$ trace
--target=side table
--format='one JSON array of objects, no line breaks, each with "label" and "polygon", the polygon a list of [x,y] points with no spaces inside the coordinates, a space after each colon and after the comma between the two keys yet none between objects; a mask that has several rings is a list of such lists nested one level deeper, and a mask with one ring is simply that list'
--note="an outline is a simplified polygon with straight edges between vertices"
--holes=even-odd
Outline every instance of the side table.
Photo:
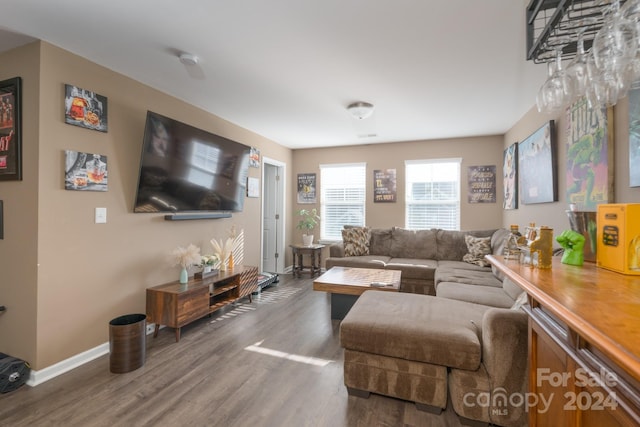
[{"label": "side table", "polygon": [[[293,275],[300,278],[303,269],[309,269],[311,278],[321,273],[321,253],[325,245],[320,244],[316,244],[309,246],[295,244],[289,245],[292,249],[293,259]],[[310,265],[305,267],[304,263],[304,255],[310,255]]]}]

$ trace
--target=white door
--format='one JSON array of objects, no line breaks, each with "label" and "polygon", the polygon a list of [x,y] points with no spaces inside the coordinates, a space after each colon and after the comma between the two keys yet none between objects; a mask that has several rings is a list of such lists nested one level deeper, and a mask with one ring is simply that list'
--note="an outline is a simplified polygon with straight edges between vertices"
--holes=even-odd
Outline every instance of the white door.
[{"label": "white door", "polygon": [[284,270],[284,221],[283,216],[284,208],[283,204],[284,200],[284,166],[278,162],[263,157],[263,203],[262,270],[263,272],[282,273]]}]

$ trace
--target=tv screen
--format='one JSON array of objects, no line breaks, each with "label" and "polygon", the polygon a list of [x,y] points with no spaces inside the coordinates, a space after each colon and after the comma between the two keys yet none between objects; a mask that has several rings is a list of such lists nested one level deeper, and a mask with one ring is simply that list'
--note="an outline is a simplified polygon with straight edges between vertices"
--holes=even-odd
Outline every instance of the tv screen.
[{"label": "tv screen", "polygon": [[172,213],[202,211],[217,211],[238,212],[243,210],[249,161],[250,147],[150,111],[147,111],[137,192],[133,212],[157,212]]}]

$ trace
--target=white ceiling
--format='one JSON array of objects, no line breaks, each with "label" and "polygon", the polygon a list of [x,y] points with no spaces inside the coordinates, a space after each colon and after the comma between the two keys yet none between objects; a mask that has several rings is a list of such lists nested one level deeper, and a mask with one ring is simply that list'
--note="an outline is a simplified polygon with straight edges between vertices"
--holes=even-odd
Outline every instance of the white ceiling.
[{"label": "white ceiling", "polygon": [[[39,38],[197,106],[242,127],[291,148],[318,147],[503,134],[534,105],[536,91],[545,79],[545,67],[525,60],[525,0],[106,0],[2,0],[0,7],[0,51]],[[357,100],[375,104],[373,117],[358,121],[347,113],[346,106]],[[193,53],[201,59],[197,66],[184,66],[176,57],[181,52]]]}]

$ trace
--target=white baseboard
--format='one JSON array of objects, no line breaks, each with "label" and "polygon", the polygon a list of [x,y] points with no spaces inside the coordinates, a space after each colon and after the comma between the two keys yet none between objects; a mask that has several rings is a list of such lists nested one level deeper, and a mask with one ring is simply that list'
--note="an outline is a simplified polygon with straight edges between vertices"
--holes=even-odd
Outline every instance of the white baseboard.
[{"label": "white baseboard", "polygon": [[71,357],[41,370],[37,371],[32,370],[26,384],[33,387],[43,383],[55,377],[63,374],[95,359],[109,353],[109,343],[107,342],[84,352]]},{"label": "white baseboard", "polygon": [[[30,371],[29,379],[26,381],[26,385],[34,387],[56,377],[76,368],[97,358],[109,353],[110,349],[109,342],[106,342],[86,351],[73,356],[48,367],[37,371],[33,370]],[[155,323],[147,324],[147,335],[154,332]],[[161,329],[165,327],[162,325]]]}]

